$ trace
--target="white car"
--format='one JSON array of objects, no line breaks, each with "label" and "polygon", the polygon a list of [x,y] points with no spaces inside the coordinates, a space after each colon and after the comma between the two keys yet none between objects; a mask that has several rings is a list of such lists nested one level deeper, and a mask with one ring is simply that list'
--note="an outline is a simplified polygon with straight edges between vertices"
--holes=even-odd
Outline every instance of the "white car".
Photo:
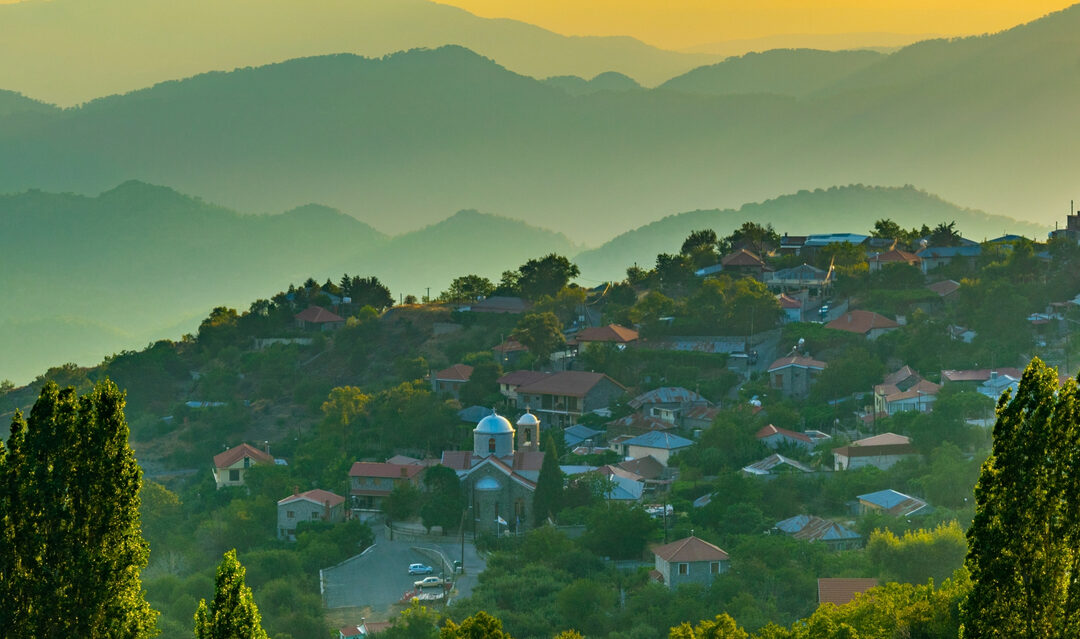
[{"label": "white car", "polygon": [[443,585],[443,581],[440,577],[434,576],[430,576],[414,582],[414,588],[421,589],[427,587],[440,587]]},{"label": "white car", "polygon": [[409,566],[408,570],[408,574],[413,575],[429,575],[433,573],[433,568],[427,565],[419,563],[414,563]]}]

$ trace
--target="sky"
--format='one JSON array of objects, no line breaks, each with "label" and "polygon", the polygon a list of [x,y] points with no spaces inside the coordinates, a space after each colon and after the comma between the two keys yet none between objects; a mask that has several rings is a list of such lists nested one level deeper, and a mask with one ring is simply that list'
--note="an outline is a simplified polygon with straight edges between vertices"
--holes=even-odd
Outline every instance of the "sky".
[{"label": "sky", "polygon": [[1000,31],[1070,6],[1073,2],[1057,0],[852,0],[438,0],[485,17],[510,18],[527,22],[567,35],[630,35],[655,46],[678,50],[716,42],[758,38],[779,34],[817,35],[855,33],[929,34],[956,36]]}]

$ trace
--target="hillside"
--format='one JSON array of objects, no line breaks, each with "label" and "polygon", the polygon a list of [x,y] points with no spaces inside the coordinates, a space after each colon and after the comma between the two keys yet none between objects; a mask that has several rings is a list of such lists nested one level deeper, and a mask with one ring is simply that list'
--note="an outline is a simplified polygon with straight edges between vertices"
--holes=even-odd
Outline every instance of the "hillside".
[{"label": "hillside", "polygon": [[642,88],[639,84],[628,76],[615,72],[605,72],[589,80],[576,76],[555,76],[543,79],[545,84],[559,88],[571,95],[584,95],[604,91],[626,91]]},{"label": "hillside", "polygon": [[[375,57],[406,49],[459,44],[496,59],[512,70],[541,78],[556,75],[594,76],[605,71],[619,71],[651,86],[695,67],[720,59],[715,55],[679,53],[657,49],[629,37],[568,37],[515,20],[481,18],[457,8],[424,0],[192,0],[176,7],[136,0],[96,0],[93,11],[87,11],[82,0],[52,0],[0,6],[0,86],[65,105],[208,71],[261,65],[293,58],[346,52]],[[182,43],[183,55],[176,55],[178,43]],[[92,48],[94,56],[83,55]]]},{"label": "hillside", "polygon": [[800,189],[832,184],[912,184],[985,211],[1051,226],[1065,212],[1080,157],[1065,150],[1080,146],[1071,106],[1080,101],[1080,86],[1070,79],[1080,56],[1080,11],[1070,10],[995,36],[914,45],[803,98],[763,94],[695,95],[666,90],[604,91],[578,96],[514,72],[461,47],[410,51],[375,60],[346,55],[302,59],[227,73],[211,73],[93,102],[79,109],[27,118],[0,118],[0,192],[30,188],[95,193],[130,178],[168,184],[239,210],[273,212],[316,200],[392,233],[408,232],[444,219],[448,210],[478,209],[525,221],[539,220],[580,244],[595,245],[671,211],[731,207]]},{"label": "hillside", "polygon": [[649,268],[660,252],[676,252],[690,232],[700,229],[714,229],[720,237],[726,235],[746,221],[769,224],[782,233],[798,234],[845,232],[868,234],[875,220],[889,218],[906,228],[956,221],[958,230],[967,237],[978,241],[1010,232],[1042,240],[1047,230],[1035,225],[960,207],[909,186],[896,188],[855,185],[799,192],[758,203],[746,204],[738,209],[693,211],[672,215],[614,238],[598,248],[582,252],[574,258],[585,277],[596,279],[620,279],[624,277],[626,266],[635,263]]},{"label": "hillside", "polygon": [[883,59],[885,55],[872,51],[823,51],[804,49],[778,49],[759,53],[750,53],[740,57],[734,57],[717,64],[697,68],[665,82],[657,88],[704,95],[724,95],[746,93],[772,93],[802,97],[831,86]]},{"label": "hillside", "polygon": [[5,281],[5,303],[0,310],[0,379],[26,380],[49,366],[69,361],[93,363],[110,353],[193,331],[211,307],[224,305],[245,308],[252,300],[284,282],[300,282],[309,277],[338,280],[343,273],[378,276],[394,293],[423,295],[428,286],[436,296],[455,276],[474,272],[496,279],[507,267],[550,252],[572,254],[576,249],[564,236],[496,216],[463,211],[434,226],[392,239],[351,217],[326,207],[310,204],[279,215],[242,215],[166,188],[131,181],[95,197],[37,192],[0,196],[0,233],[7,241],[0,262]]}]

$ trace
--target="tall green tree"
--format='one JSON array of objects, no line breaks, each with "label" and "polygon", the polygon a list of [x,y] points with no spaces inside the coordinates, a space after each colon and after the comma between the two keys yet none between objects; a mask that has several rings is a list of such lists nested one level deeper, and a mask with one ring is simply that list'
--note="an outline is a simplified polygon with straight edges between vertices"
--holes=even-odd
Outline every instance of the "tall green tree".
[{"label": "tall green tree", "polygon": [[420,511],[425,527],[440,526],[445,530],[457,527],[461,522],[465,504],[459,478],[454,470],[440,464],[427,468],[424,472],[423,480],[426,490],[426,499]]},{"label": "tall green tree", "polygon": [[444,301],[454,303],[465,303],[474,302],[483,297],[490,296],[496,287],[488,278],[473,274],[456,277],[451,283],[448,289],[440,294],[440,298]]},{"label": "tall green tree", "polygon": [[261,628],[261,617],[253,598],[252,590],[245,583],[246,570],[237,559],[235,548],[226,552],[217,570],[214,597],[208,608],[205,600],[201,600],[196,611],[194,633],[195,639],[267,639],[267,633]]},{"label": "tall green tree", "polygon": [[1015,395],[1005,394],[999,402],[992,453],[984,464],[975,492],[976,514],[968,535],[969,549],[966,563],[974,586],[962,609],[965,638],[974,639],[986,637],[1013,637],[1018,638],[1075,637],[1080,630],[1080,498],[1080,408],[1076,382],[1072,379],[1059,391],[1056,371],[1035,358],[1025,371]]},{"label": "tall green tree", "polygon": [[568,258],[553,253],[538,259],[530,259],[518,269],[519,276],[516,283],[521,295],[529,299],[538,299],[543,296],[553,296],[565,287],[574,278],[581,274],[579,267],[571,262]]},{"label": "tall green tree", "polygon": [[149,548],[141,533],[139,517],[141,471],[128,444],[128,427],[123,413],[124,395],[112,382],[104,381],[80,398],[72,388],[62,390],[53,382],[46,383],[26,420],[16,412],[0,467],[0,602],[0,628],[10,637],[142,638],[156,635],[156,613],[149,608],[141,586],[140,573],[147,563]]},{"label": "tall green tree", "polygon": [[549,432],[545,442],[544,458],[541,467],[533,500],[534,525],[540,526],[550,517],[555,515],[560,510],[563,497],[563,475],[558,463],[558,457],[556,445],[552,434]]},{"label": "tall green tree", "polygon": [[547,312],[525,314],[520,320],[510,336],[523,345],[537,358],[538,362],[545,362],[554,351],[566,343],[562,333],[562,325],[555,313]]},{"label": "tall green tree", "polygon": [[449,620],[439,633],[440,639],[513,639],[510,635],[503,630],[501,620],[483,611],[479,612],[463,620],[460,625]]}]

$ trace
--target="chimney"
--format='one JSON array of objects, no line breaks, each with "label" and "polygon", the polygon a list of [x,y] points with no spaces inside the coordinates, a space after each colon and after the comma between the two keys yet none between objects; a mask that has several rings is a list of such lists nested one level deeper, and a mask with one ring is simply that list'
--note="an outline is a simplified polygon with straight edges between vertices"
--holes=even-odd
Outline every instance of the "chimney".
[{"label": "chimney", "polygon": [[264,452],[266,452],[269,456],[270,452],[270,448],[268,440],[264,440]]},{"label": "chimney", "polygon": [[407,477],[407,468],[403,466],[400,469],[400,475],[403,479]]},{"label": "chimney", "polygon": [[298,487],[298,485],[294,485],[293,488],[294,492],[293,493],[294,496],[299,494]]},{"label": "chimney", "polygon": [[324,511],[323,520],[327,522],[331,521],[331,509],[329,500],[324,500]]}]

